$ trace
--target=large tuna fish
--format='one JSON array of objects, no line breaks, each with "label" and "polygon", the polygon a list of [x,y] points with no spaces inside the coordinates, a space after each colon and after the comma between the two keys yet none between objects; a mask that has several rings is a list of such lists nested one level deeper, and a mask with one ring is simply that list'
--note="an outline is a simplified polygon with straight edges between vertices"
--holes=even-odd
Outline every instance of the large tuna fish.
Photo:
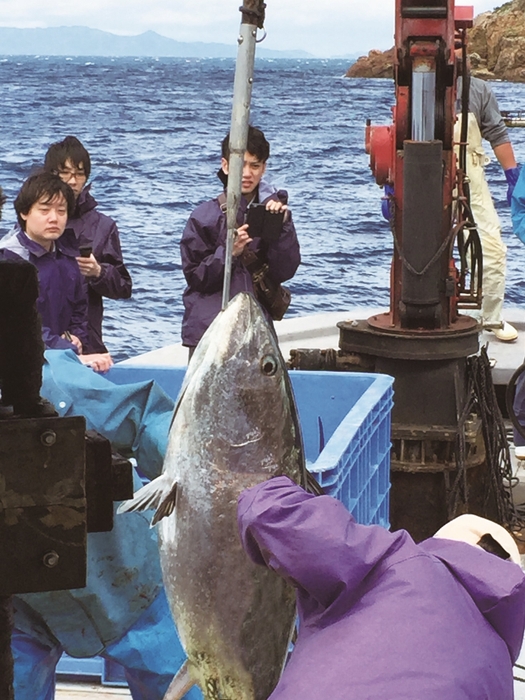
[{"label": "large tuna fish", "polygon": [[207,700],[266,700],[279,680],[295,615],[295,591],[272,571],[251,563],[241,547],[236,521],[237,498],[243,489],[282,473],[304,484],[305,470],[299,424],[289,379],[276,340],[253,296],[242,292],[219,314],[202,339],[190,363],[174,415],[163,474],[136,494],[135,499],[124,505],[123,510],[156,507],[153,523],[159,523],[159,542],[164,581],[172,612],[189,659],[186,669],[175,680],[165,696],[171,700],[179,699],[192,684],[198,684]]}]

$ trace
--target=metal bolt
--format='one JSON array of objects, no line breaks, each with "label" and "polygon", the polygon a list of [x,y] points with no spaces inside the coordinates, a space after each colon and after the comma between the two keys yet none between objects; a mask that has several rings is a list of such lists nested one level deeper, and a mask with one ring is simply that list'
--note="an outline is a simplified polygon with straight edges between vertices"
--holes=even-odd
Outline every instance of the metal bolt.
[{"label": "metal bolt", "polygon": [[49,447],[53,446],[56,442],[57,436],[55,432],[51,430],[48,430],[41,434],[41,441],[44,446]]},{"label": "metal bolt", "polygon": [[238,45],[241,45],[243,43],[244,39],[244,38],[241,34],[238,38]]},{"label": "metal bolt", "polygon": [[44,555],[43,560],[44,565],[48,568],[53,568],[57,566],[59,561],[59,556],[56,551],[52,550]]}]

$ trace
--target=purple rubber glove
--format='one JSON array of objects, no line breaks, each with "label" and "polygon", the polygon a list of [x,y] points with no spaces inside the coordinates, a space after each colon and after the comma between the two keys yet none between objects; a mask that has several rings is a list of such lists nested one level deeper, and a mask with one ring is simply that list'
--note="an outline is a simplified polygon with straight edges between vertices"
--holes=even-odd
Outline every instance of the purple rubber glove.
[{"label": "purple rubber glove", "polygon": [[507,197],[508,205],[511,206],[511,200],[514,189],[519,177],[520,171],[519,165],[518,167],[508,169],[504,171],[505,176],[508,184]]},{"label": "purple rubber glove", "polygon": [[[394,186],[390,183],[386,183],[384,186],[384,194],[381,201],[381,209],[383,217],[389,222],[391,221],[391,207],[390,203],[391,199],[394,195]],[[517,182],[517,176],[516,179]]]}]

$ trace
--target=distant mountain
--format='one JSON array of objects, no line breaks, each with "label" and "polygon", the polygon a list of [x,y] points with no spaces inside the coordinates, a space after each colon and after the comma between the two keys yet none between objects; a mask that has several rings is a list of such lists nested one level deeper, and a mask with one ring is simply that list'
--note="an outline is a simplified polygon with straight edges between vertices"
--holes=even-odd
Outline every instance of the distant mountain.
[{"label": "distant mountain", "polygon": [[350,53],[334,55],[333,55],[328,58],[335,59],[351,61],[356,61],[359,57],[363,56],[361,52],[357,53]]},{"label": "distant mountain", "polygon": [[[68,56],[149,56],[153,57],[214,58],[237,57],[237,46],[215,43],[196,42],[192,43],[180,42],[163,36],[153,31],[148,31],[136,36],[122,36],[90,28],[77,26],[69,27],[62,27],[27,29],[0,27],[0,55],[45,55]],[[257,47],[256,55],[265,58],[313,58],[313,54],[303,51],[279,51]]]}]

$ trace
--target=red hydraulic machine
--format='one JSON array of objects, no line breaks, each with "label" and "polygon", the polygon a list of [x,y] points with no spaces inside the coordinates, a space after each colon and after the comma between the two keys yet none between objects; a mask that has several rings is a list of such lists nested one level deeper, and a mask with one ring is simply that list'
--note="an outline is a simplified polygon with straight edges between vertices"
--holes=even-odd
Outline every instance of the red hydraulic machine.
[{"label": "red hydraulic machine", "polygon": [[[446,335],[472,331],[475,322],[467,316],[457,316],[458,295],[464,284],[458,287],[458,277],[452,259],[452,247],[459,232],[463,231],[465,223],[454,204],[458,180],[460,184],[459,199],[462,193],[462,179],[457,172],[453,136],[456,113],[456,61],[455,44],[472,22],[472,7],[457,7],[454,14],[453,1],[437,0],[418,7],[413,0],[396,0],[396,104],[393,109],[394,124],[387,126],[367,126],[366,144],[376,182],[394,191],[390,201],[390,214],[395,247],[392,274],[390,313],[370,320],[372,326],[383,329],[395,328],[420,331],[442,330]],[[478,298],[471,299],[468,290],[462,301],[476,305]]]},{"label": "red hydraulic machine", "polygon": [[[469,413],[468,366],[467,357],[478,352],[478,326],[475,320],[457,309],[481,307],[481,250],[475,225],[468,215],[468,186],[463,176],[465,164],[464,147],[454,143],[458,62],[455,52],[455,42],[463,43],[463,56],[466,60],[465,30],[472,25],[472,7],[454,7],[454,0],[396,0],[395,57],[396,102],[391,126],[366,126],[366,145],[376,182],[386,188],[394,247],[391,274],[390,311],[364,320],[340,323],[340,353],[364,358],[370,369],[395,376],[395,405],[393,411],[391,517],[392,529],[407,528],[417,540],[431,535],[451,517],[466,511],[497,517],[490,509],[487,488],[488,476],[480,421],[474,413]],[[462,101],[468,110],[468,92]],[[466,127],[460,141],[466,142]]]}]

